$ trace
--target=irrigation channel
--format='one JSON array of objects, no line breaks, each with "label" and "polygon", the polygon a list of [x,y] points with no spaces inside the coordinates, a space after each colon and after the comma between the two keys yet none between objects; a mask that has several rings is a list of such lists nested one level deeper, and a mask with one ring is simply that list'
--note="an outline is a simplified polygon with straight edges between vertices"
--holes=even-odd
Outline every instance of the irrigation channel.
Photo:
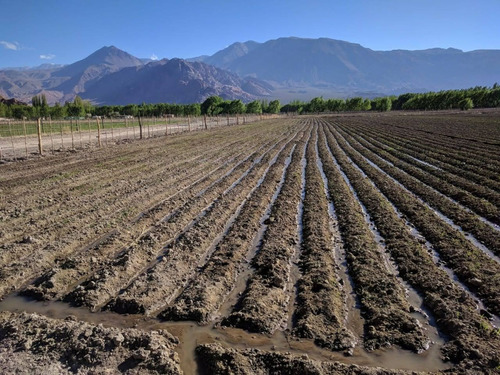
[{"label": "irrigation channel", "polygon": [[[497,181],[493,174],[498,145],[493,142],[477,147],[487,129],[477,127],[477,143],[473,131],[455,134],[450,126],[430,137],[433,114],[423,116],[367,115],[281,118],[123,144],[101,149],[82,149],[48,157],[0,164],[0,368],[2,372],[103,373],[237,373],[385,374],[475,371],[494,374],[500,366],[500,279]],[[463,170],[478,178],[464,183],[453,160],[456,151],[461,158],[475,160]],[[469,121],[472,129],[477,118],[449,114],[449,121]],[[496,124],[497,118],[490,114],[480,122]]]}]

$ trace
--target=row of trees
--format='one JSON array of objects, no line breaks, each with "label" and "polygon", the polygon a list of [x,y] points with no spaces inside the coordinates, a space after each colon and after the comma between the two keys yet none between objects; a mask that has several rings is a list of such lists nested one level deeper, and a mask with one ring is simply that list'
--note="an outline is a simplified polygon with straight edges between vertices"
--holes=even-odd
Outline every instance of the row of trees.
[{"label": "row of trees", "polygon": [[165,115],[173,115],[177,117],[188,116],[238,114],[246,114],[279,113],[281,106],[279,100],[268,101],[253,101],[247,104],[239,100],[225,100],[217,96],[211,96],[202,103],[186,104],[174,104],[166,103],[148,104],[144,103],[140,104],[94,106],[88,101],[83,100],[77,95],[73,102],[67,102],[62,106],[57,103],[52,107],[47,104],[46,96],[42,95],[33,96],[31,106],[23,105],[6,105],[0,102],[0,117],[14,118],[18,119],[27,118],[36,118],[40,117],[58,119],[73,117],[97,116],[114,117],[124,115],[147,117],[161,117]]},{"label": "row of trees", "polygon": [[452,90],[415,94],[408,94],[400,95],[393,103],[393,109],[414,110],[433,110],[456,109],[468,110],[474,107],[483,108],[489,108],[500,107],[500,86],[495,83],[492,88],[480,86],[472,88],[460,90]]},{"label": "row of trees", "polygon": [[306,102],[295,100],[281,107],[279,100],[268,101],[262,100],[256,100],[246,104],[239,100],[225,100],[218,96],[211,96],[202,103],[186,104],[171,104],[167,103],[149,104],[143,103],[139,105],[135,104],[108,106],[95,106],[77,96],[72,102],[66,102],[63,106],[57,103],[53,106],[48,105],[45,95],[38,95],[32,98],[31,106],[15,104],[10,106],[0,102],[0,117],[15,118],[19,119],[26,118],[48,117],[59,119],[68,117],[101,116],[111,117],[122,115],[149,117],[160,117],[165,115],[184,116],[239,114],[247,113],[252,114],[288,112],[299,113],[310,113],[356,111],[423,110],[459,109],[466,110],[475,107],[483,108],[500,107],[500,86],[496,83],[492,88],[480,86],[469,89],[422,93],[413,93],[369,99],[358,97],[346,99],[325,99],[318,97]]},{"label": "row of trees", "polygon": [[53,106],[48,106],[45,94],[33,96],[31,106],[18,104],[8,105],[0,102],[0,117],[21,119],[25,118],[30,119],[41,117],[45,118],[50,117],[54,119],[59,119],[69,117],[84,117],[88,114],[92,114],[95,109],[89,101],[82,100],[78,95],[72,102],[66,102],[62,107],[58,102]]},{"label": "row of trees", "polygon": [[282,112],[312,113],[328,112],[361,111],[418,110],[435,110],[458,109],[467,110],[475,107],[482,108],[487,108],[500,107],[500,86],[496,83],[492,88],[480,86],[468,89],[458,90],[449,90],[437,92],[419,93],[409,93],[396,96],[379,97],[371,100],[358,97],[347,99],[324,99],[320,97],[315,98],[308,102],[294,101],[280,108]]}]

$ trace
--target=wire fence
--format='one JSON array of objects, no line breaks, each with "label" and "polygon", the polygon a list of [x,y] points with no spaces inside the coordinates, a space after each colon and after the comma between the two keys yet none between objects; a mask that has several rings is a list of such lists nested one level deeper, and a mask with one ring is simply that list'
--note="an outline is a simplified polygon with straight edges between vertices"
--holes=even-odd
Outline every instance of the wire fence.
[{"label": "wire fence", "polygon": [[173,117],[151,118],[120,118],[116,119],[98,118],[63,120],[40,119],[33,121],[20,121],[8,120],[0,122],[0,160],[21,160],[33,155],[41,155],[63,151],[99,147],[105,147],[125,140],[144,139],[162,136],[167,136],[179,133],[215,129],[219,127],[250,123],[279,116],[277,115],[232,115],[212,117],[205,116],[199,117],[187,117],[177,118]]}]

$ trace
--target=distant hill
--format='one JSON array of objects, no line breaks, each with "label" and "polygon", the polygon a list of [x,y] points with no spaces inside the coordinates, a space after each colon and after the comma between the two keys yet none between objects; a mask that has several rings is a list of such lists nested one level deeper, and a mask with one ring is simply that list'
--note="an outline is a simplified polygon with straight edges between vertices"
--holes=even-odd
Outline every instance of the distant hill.
[{"label": "distant hill", "polygon": [[246,101],[262,98],[278,98],[284,102],[295,99],[309,100],[315,96],[334,97],[362,96],[371,97],[410,92],[434,91],[494,85],[500,78],[500,50],[481,50],[466,52],[452,48],[444,49],[438,48],[416,51],[399,50],[389,51],[375,51],[357,44],[327,38],[311,39],[290,37],[272,40],[262,43],[252,41],[235,43],[211,56],[201,56],[185,60],[177,59],[154,61],[150,59],[139,59],[113,46],[103,47],[82,60],[66,66],[45,64],[35,68],[16,68],[0,70],[0,96],[30,102],[33,95],[44,93],[49,103],[63,102],[79,95],[100,104],[122,104],[148,102],[171,102],[184,103],[199,102],[211,95],[219,95],[226,99],[240,99]]},{"label": "distant hill", "polygon": [[50,104],[74,99],[76,94],[97,104],[122,104],[148,102],[165,102],[190,103],[202,101],[210,95],[219,95],[226,99],[238,99],[249,101],[270,95],[271,85],[254,78],[242,79],[235,74],[200,62],[190,62],[179,59],[156,61],[148,59],[139,59],[113,46],[101,48],[84,59],[66,66],[49,66],[32,69],[21,69],[0,70],[0,95],[30,102],[33,95],[44,93]]},{"label": "distant hill", "polygon": [[414,91],[432,91],[465,88],[481,85],[491,86],[500,76],[500,50],[482,50],[467,52],[455,49],[442,49],[438,48],[418,51],[397,50],[391,51],[375,51],[357,44],[325,38],[309,39],[291,37],[271,40],[264,43],[250,42],[233,44],[209,57],[201,57],[202,61],[231,71],[242,76],[251,76],[272,82],[276,88],[284,88],[343,93],[352,95],[357,92],[390,94]]},{"label": "distant hill", "polygon": [[180,59],[166,59],[141,66],[122,69],[116,73],[110,74],[100,80],[83,93],[82,97],[98,103],[112,104],[135,103],[147,102],[152,103],[164,102],[177,103],[192,103],[201,102],[209,96],[217,95],[227,99],[240,99],[244,101],[251,101],[258,97],[270,95],[271,87],[265,83],[255,79],[242,79],[235,74],[201,62],[190,62]]}]

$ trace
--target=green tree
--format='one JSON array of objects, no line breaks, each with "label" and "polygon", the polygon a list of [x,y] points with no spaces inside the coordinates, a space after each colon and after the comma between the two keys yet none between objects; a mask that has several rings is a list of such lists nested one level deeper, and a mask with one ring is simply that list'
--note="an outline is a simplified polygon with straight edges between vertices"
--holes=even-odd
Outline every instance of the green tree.
[{"label": "green tree", "polygon": [[66,115],[65,108],[60,105],[59,103],[55,103],[55,104],[50,110],[50,114],[51,118],[57,119],[61,119],[65,117]]},{"label": "green tree", "polygon": [[32,97],[33,114],[36,117],[46,117],[48,116],[50,112],[49,108],[45,94],[41,94]]},{"label": "green tree", "polygon": [[279,113],[281,109],[281,105],[279,100],[274,100],[270,102],[269,102],[266,113],[275,114]]},{"label": "green tree", "polygon": [[222,104],[224,101],[221,97],[217,96],[209,96],[201,105],[201,114],[212,116],[218,115],[218,114],[222,113],[223,108]]},{"label": "green tree", "polygon": [[124,106],[122,110],[122,114],[132,116],[136,117],[138,115],[139,109],[137,105],[135,104],[129,104],[125,106]]},{"label": "green tree", "polygon": [[227,113],[230,114],[240,114],[245,113],[245,107],[244,103],[241,100],[237,99],[239,100],[233,100],[228,103],[227,108]]},{"label": "green tree", "polygon": [[349,111],[358,111],[363,110],[363,102],[364,102],[363,98],[359,97],[353,97],[355,98],[347,99],[346,102],[346,109]]},{"label": "green tree", "polygon": [[82,99],[78,96],[76,96],[73,102],[66,102],[65,105],[66,111],[68,116],[73,117],[81,117],[85,116],[86,110],[86,106],[87,106]]},{"label": "green tree", "polygon": [[384,97],[382,98],[378,98],[373,101],[374,105],[374,107],[372,104],[372,109],[376,110],[381,112],[390,111],[392,106],[392,100],[388,97]]},{"label": "green tree", "polygon": [[192,104],[189,104],[184,106],[184,113],[185,115],[194,116],[200,116],[201,114],[201,108],[200,104],[196,103]]},{"label": "green tree", "polygon": [[246,108],[246,112],[252,114],[261,114],[262,112],[262,106],[260,101],[255,100],[247,104]]},{"label": "green tree", "polygon": [[471,98],[465,98],[458,103],[461,110],[469,110],[473,108],[474,106],[473,102]]},{"label": "green tree", "polygon": [[310,102],[307,107],[307,112],[317,113],[325,111],[327,107],[323,97],[314,97]]},{"label": "green tree", "polygon": [[342,99],[328,99],[326,102],[326,108],[328,111],[335,112],[340,112],[345,110],[346,109],[346,105],[344,100]]}]

